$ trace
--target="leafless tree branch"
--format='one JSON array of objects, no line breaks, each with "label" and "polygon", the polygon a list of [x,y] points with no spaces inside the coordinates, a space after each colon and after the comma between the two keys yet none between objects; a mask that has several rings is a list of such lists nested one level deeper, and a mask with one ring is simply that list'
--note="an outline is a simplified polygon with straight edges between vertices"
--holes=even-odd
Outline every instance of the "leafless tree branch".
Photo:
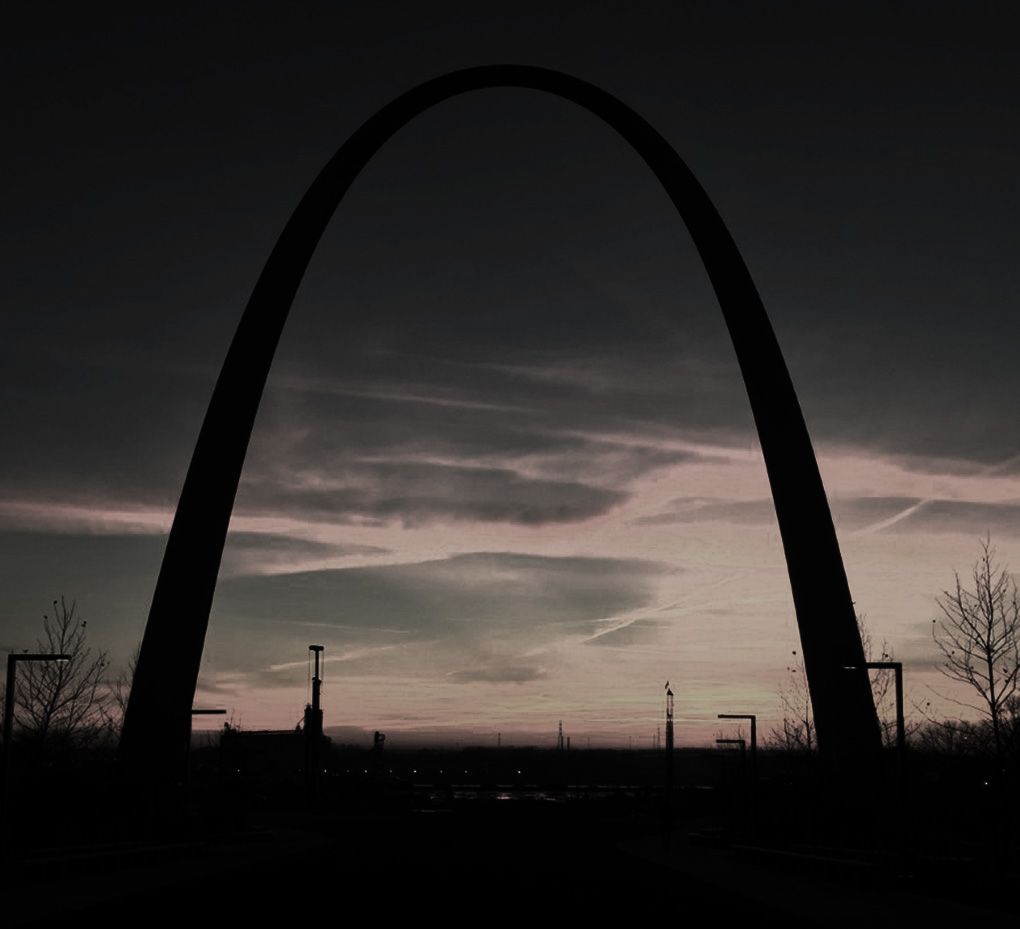
[{"label": "leafless tree branch", "polygon": [[21,739],[41,744],[65,746],[73,742],[96,737],[106,728],[109,721],[105,700],[104,672],[107,666],[106,651],[93,652],[87,641],[87,622],[75,616],[75,601],[68,606],[62,598],[53,602],[53,615],[44,615],[43,635],[36,640],[36,652],[48,654],[65,654],[71,657],[66,661],[23,662],[19,664],[15,695],[16,732]]},{"label": "leafless tree branch", "polygon": [[954,701],[975,708],[985,715],[991,724],[994,755],[1001,761],[1006,750],[1004,724],[1010,719],[1010,708],[1016,704],[1020,682],[1020,593],[1013,577],[1007,569],[997,565],[989,536],[981,542],[982,551],[972,570],[973,589],[966,589],[956,573],[954,587],[943,591],[936,601],[942,615],[933,622],[933,638],[942,658],[938,669],[948,679],[969,685],[979,697],[975,705]]}]

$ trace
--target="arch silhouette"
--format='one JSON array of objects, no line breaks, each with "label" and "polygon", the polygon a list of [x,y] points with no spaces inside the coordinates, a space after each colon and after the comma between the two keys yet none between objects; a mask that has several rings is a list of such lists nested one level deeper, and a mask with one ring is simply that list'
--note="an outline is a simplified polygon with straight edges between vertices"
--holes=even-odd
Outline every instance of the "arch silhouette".
[{"label": "arch silhouette", "polygon": [[245,455],[271,362],[296,291],[321,235],[350,185],[379,148],[407,122],[437,103],[469,91],[499,87],[533,88],[572,101],[604,120],[627,140],[658,178],[686,224],[714,288],[733,343],[752,408],[780,526],[802,644],[820,751],[837,768],[874,755],[880,747],[879,729],[854,610],[829,508],[804,419],[776,337],[748,270],[717,211],[685,163],[655,129],[621,101],[589,83],[555,71],[525,66],[486,66],[459,71],[425,82],[390,102],[362,125],[327,163],[296,208],[269,257],[253,291],[223,365],[187,473],[155,589],[123,726],[120,751],[123,760],[170,774],[179,767],[190,728],[190,714],[221,557]]}]

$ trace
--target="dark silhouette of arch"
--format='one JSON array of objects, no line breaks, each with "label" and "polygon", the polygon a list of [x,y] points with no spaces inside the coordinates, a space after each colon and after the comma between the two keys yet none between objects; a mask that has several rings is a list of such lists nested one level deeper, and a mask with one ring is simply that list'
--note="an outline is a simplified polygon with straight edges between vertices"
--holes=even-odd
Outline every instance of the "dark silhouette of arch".
[{"label": "dark silhouette of arch", "polygon": [[801,638],[820,751],[837,767],[875,754],[881,743],[854,610],[829,508],[806,426],[780,348],[748,270],[717,211],[689,169],[663,137],[629,107],[593,85],[559,72],[525,66],[490,66],[463,70],[423,83],[382,108],[352,135],[321,171],[287,223],[256,284],[227,355],[206,415],[181,495],[154,593],[123,728],[120,750],[123,759],[168,773],[178,769],[190,724],[190,712],[224,543],[245,455],[269,368],[288,312],[315,247],[345,192],[376,151],[408,121],[435,104],[468,91],[498,87],[530,88],[551,93],[582,106],[620,132],[654,172],[687,225],[716,293],[737,354],[757,428],[782,535]]}]

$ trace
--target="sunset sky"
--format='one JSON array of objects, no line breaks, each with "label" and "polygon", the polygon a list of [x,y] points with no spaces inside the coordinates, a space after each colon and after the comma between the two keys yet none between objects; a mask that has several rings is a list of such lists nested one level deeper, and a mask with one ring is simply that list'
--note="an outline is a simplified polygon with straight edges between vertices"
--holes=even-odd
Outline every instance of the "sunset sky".
[{"label": "sunset sky", "polygon": [[[908,702],[961,713],[934,693],[970,699],[939,678],[931,635],[937,593],[968,572],[989,532],[1001,562],[1020,571],[1020,264],[1015,257],[1020,199],[1020,70],[1015,49],[1019,13],[1007,3],[635,3],[608,13],[589,3],[507,4],[175,3],[172,14],[57,3],[14,15],[3,37],[3,337],[0,342],[0,647],[29,648],[54,597],[73,599],[116,676],[140,639],[175,504],[219,367],[252,287],[292,208],[333,151],[380,106],[421,81],[473,64],[512,63],[551,67],[595,83],[638,111],[666,136],[700,179],[740,247],[776,329],[813,438],[857,608],[906,665]],[[767,732],[799,643],[782,548],[747,399],[717,304],[684,227],[651,173],[612,131],[575,106],[530,90],[488,90],[440,104],[400,132],[362,174],[338,211],[300,290],[269,381],[246,464],[212,614],[196,705],[223,708],[247,728],[293,727],[308,697],[308,644],[325,645],[325,722],[404,738],[554,743],[558,720],[577,745],[651,745],[670,679],[682,743],[705,744],[721,731],[717,713],[758,712]]]}]

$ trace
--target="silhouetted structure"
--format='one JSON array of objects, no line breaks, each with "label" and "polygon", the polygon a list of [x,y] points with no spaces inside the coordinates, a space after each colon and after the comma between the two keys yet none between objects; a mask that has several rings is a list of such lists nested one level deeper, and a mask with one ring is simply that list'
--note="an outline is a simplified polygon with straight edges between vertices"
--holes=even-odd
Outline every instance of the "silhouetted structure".
[{"label": "silhouetted structure", "polygon": [[249,731],[225,727],[220,737],[221,765],[226,770],[237,776],[289,783],[300,789],[302,782],[307,783],[307,772],[305,767],[307,756],[306,734],[299,729],[283,730],[263,730]]},{"label": "silhouetted structure", "polygon": [[310,645],[309,650],[314,653],[314,673],[312,679],[312,703],[306,706],[304,720],[305,746],[306,746],[305,763],[306,790],[310,796],[315,797],[320,769],[320,752],[323,728],[323,715],[320,703],[321,688],[320,667],[320,656],[324,649],[322,645]]},{"label": "silhouetted structure", "polygon": [[674,695],[669,686],[668,680],[666,684],[666,772],[665,789],[670,792],[673,787],[674,738]]},{"label": "silhouetted structure", "polygon": [[806,426],[779,345],[748,270],[717,211],[685,163],[655,129],[625,104],[591,84],[555,71],[525,66],[489,66],[458,71],[424,83],[392,101],[362,125],[328,162],[297,207],[278,240],[255,287],[221,370],[185,481],[156,586],[125,718],[120,751],[124,760],[170,776],[181,763],[211,605],[230,516],[252,428],[272,359],[296,291],[318,242],[342,197],[365,165],[395,132],[426,109],[453,96],[480,89],[511,86],[545,91],[574,102],[603,119],[626,139],[658,178],[686,224],[716,292],[736,353],[754,416],[782,536],[814,710],[820,752],[832,764],[858,764],[879,754],[880,735],[853,606],[828,505]]}]

